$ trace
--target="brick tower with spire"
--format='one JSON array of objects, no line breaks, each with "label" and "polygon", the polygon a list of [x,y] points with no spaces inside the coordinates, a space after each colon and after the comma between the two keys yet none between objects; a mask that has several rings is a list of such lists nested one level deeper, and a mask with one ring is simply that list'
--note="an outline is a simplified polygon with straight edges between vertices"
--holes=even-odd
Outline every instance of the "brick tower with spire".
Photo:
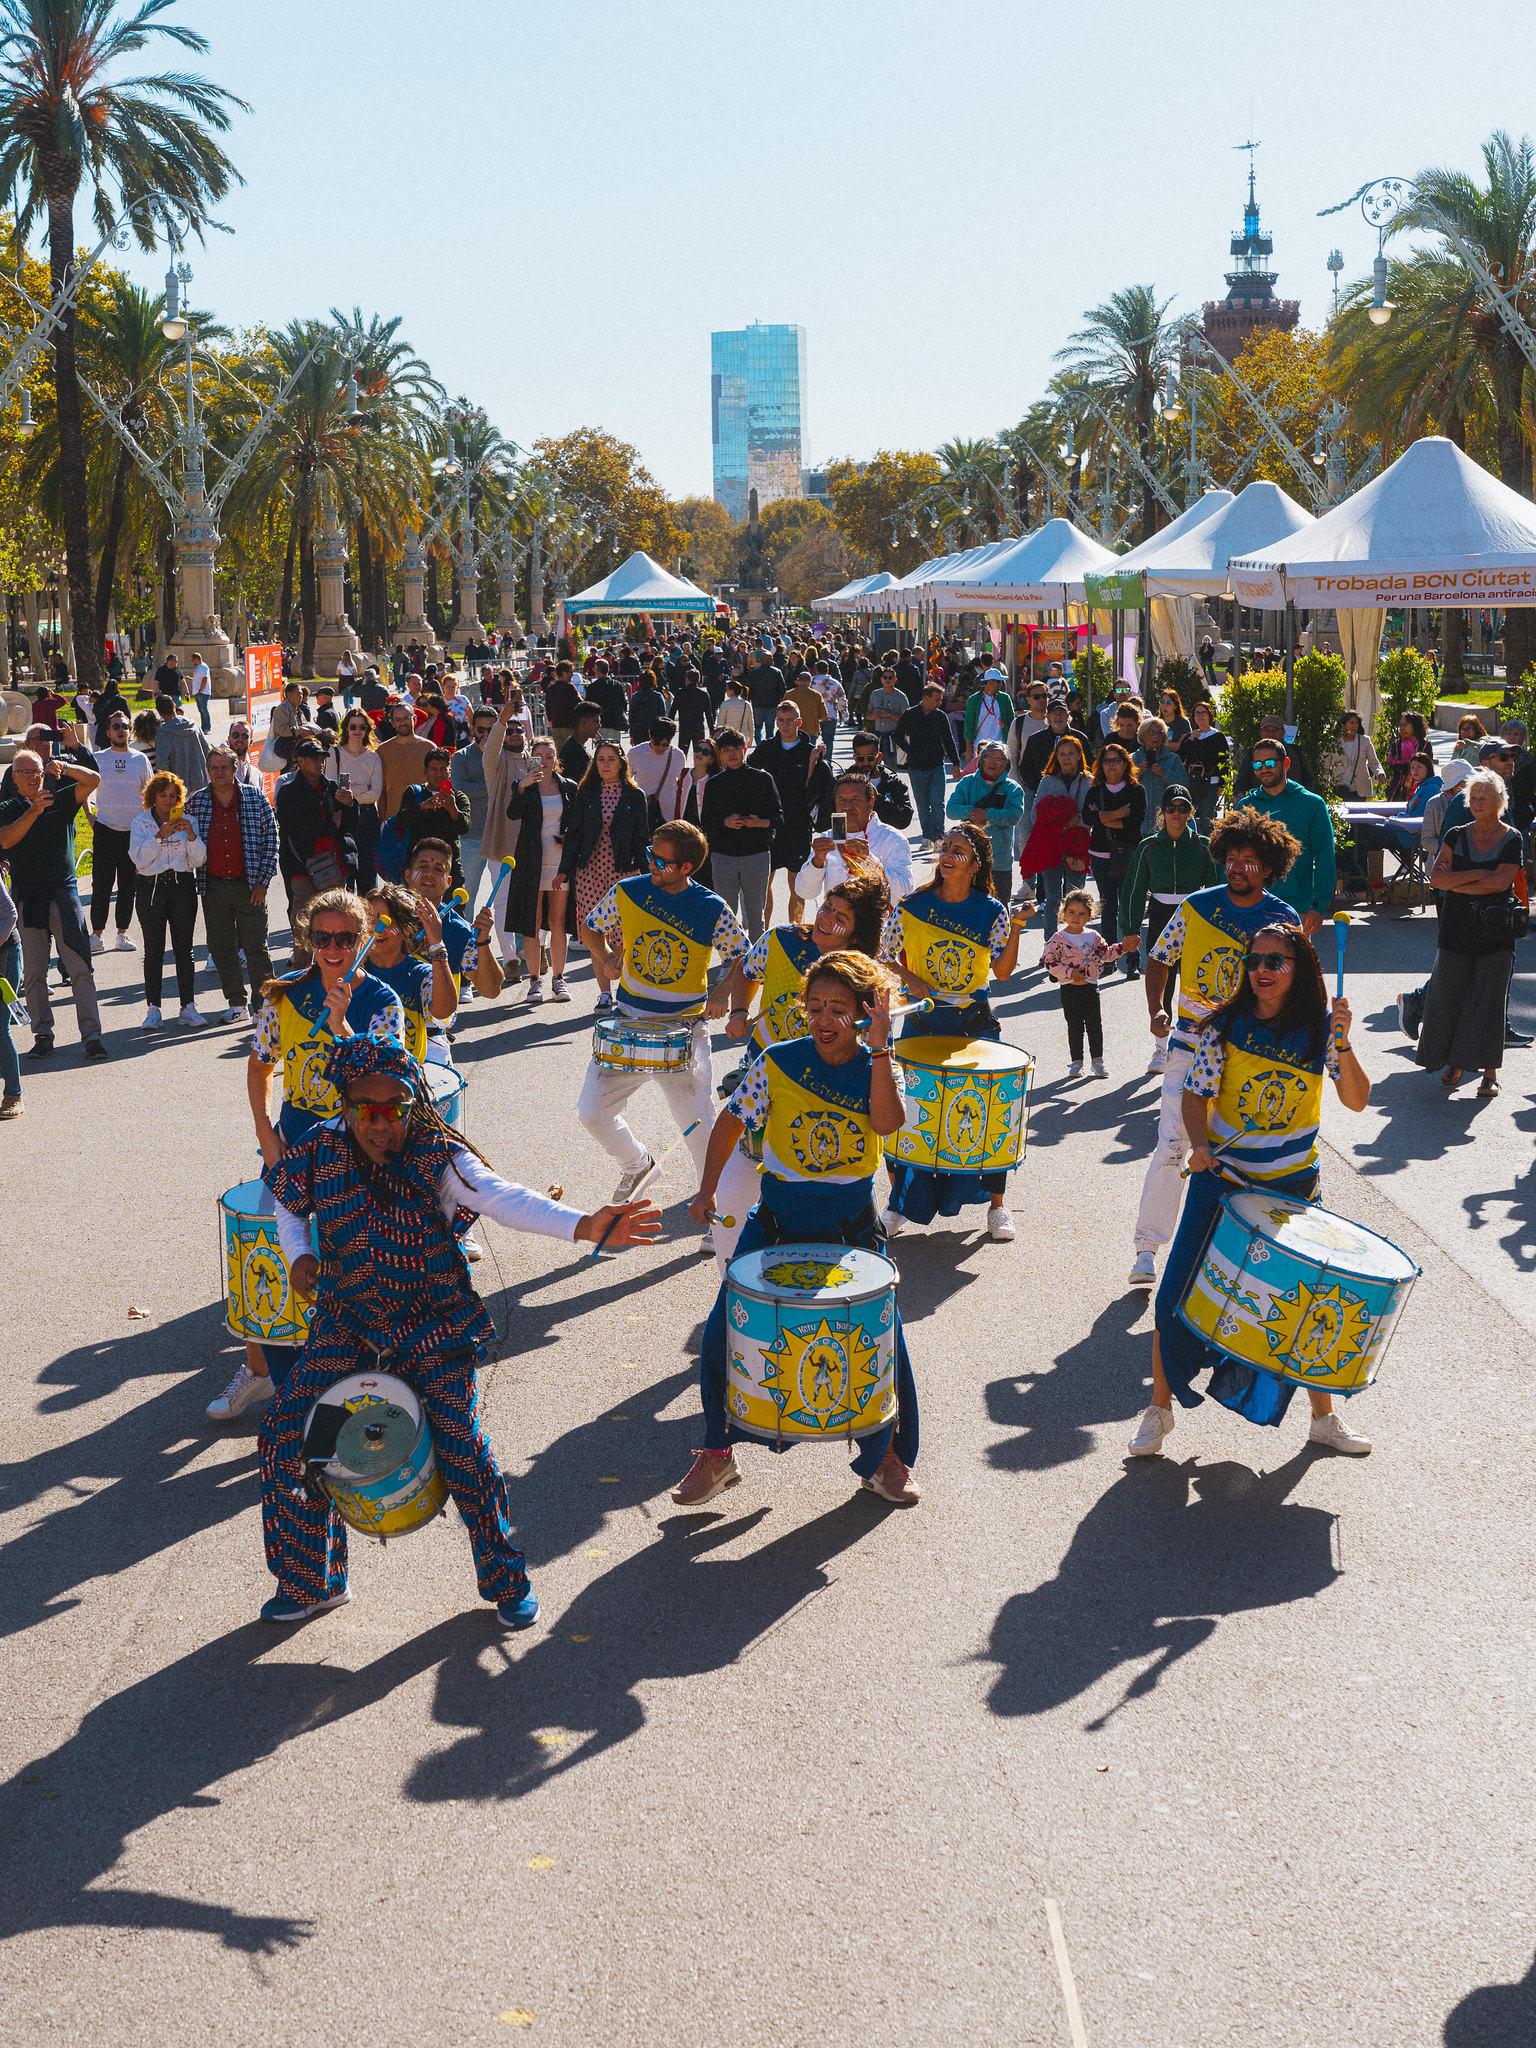
[{"label": "brick tower with spire", "polygon": [[1258,330],[1272,328],[1288,331],[1298,325],[1300,303],[1275,296],[1275,274],[1267,266],[1273,247],[1272,238],[1260,231],[1259,205],[1256,198],[1253,152],[1259,145],[1252,142],[1238,146],[1250,152],[1248,192],[1242,233],[1232,237],[1230,249],[1237,268],[1225,275],[1229,289],[1226,300],[1204,304],[1203,335],[1230,362],[1234,361],[1247,339]]}]

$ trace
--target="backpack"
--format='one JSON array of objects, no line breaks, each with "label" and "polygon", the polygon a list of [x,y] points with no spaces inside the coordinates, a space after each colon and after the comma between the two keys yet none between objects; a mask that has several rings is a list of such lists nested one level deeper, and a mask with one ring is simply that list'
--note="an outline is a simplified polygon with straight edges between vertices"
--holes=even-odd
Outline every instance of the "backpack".
[{"label": "backpack", "polygon": [[388,881],[399,883],[403,878],[409,854],[409,840],[399,813],[382,824],[377,847],[375,864],[379,874]]}]

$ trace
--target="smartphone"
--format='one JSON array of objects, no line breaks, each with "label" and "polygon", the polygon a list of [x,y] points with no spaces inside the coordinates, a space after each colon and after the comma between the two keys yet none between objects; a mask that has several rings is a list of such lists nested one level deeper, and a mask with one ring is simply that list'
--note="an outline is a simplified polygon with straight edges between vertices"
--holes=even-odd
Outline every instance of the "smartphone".
[{"label": "smartphone", "polygon": [[845,842],[848,836],[847,819],[846,813],[833,813],[831,822],[833,842],[839,844]]},{"label": "smartphone", "polygon": [[55,737],[50,740],[50,757],[57,760],[62,755],[62,743],[59,738]]},{"label": "smartphone", "polygon": [[343,772],[339,774],[338,787],[342,790],[350,790],[350,774]]},{"label": "smartphone", "polygon": [[452,787],[451,782],[447,779],[442,779],[439,784],[440,795],[451,796],[452,792]]}]

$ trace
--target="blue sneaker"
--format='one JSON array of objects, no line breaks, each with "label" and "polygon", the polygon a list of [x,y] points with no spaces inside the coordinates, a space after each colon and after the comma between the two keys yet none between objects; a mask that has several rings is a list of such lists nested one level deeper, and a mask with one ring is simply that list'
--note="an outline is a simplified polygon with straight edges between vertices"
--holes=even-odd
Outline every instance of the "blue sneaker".
[{"label": "blue sneaker", "polygon": [[523,1597],[504,1600],[496,1605],[496,1612],[499,1620],[504,1628],[510,1631],[526,1629],[534,1624],[539,1612],[539,1601],[531,1591]]},{"label": "blue sneaker", "polygon": [[294,1624],[350,1602],[352,1596],[348,1588],[328,1599],[313,1603],[306,1603],[276,1594],[261,1606],[260,1617],[263,1621],[279,1624]]}]

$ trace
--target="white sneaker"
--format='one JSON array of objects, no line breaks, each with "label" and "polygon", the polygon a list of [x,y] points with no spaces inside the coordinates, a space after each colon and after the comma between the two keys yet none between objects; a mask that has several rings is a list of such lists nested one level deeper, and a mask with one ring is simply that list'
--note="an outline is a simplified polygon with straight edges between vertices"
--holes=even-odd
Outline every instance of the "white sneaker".
[{"label": "white sneaker", "polygon": [[1168,1049],[1165,1042],[1160,1042],[1150,1056],[1146,1071],[1149,1075],[1165,1072],[1168,1062]]},{"label": "white sneaker", "polygon": [[1144,1411],[1128,1447],[1130,1456],[1155,1456],[1161,1453],[1166,1436],[1172,1432],[1176,1425],[1172,1409],[1152,1404]]},{"label": "white sneaker", "polygon": [[461,988],[459,994],[459,1008],[465,1007],[475,1001],[475,992],[466,979]]},{"label": "white sneaker", "polygon": [[144,1024],[146,1028],[157,1028],[161,1026],[163,1020],[161,1007],[156,1006],[150,1006],[146,1009]]},{"label": "white sneaker", "polygon": [[1313,1416],[1308,1433],[1308,1440],[1345,1454],[1357,1456],[1368,1454],[1372,1448],[1372,1441],[1360,1433],[1351,1430],[1339,1414],[1331,1412],[1322,1416]]},{"label": "white sneaker", "polygon": [[93,931],[91,939],[91,951],[93,955],[104,953],[106,949],[105,939],[102,933]]},{"label": "white sneaker", "polygon": [[884,1211],[881,1220],[884,1233],[888,1240],[903,1235],[908,1226],[905,1219],[893,1208],[888,1206]]},{"label": "white sneaker", "polygon": [[604,1014],[613,1012],[616,1008],[615,999],[611,991],[604,990],[599,992],[594,1008],[594,1014]]},{"label": "white sneaker", "polygon": [[649,1153],[644,1164],[638,1168],[623,1174],[611,1199],[614,1204],[622,1204],[635,1200],[644,1188],[649,1185],[658,1172],[657,1162]]},{"label": "white sneaker", "polygon": [[554,1002],[570,1002],[572,998],[566,987],[563,976],[553,976],[551,983],[550,995]]},{"label": "white sneaker", "polygon": [[116,937],[116,950],[127,952],[132,952],[136,950],[135,944],[126,931],[119,930]]},{"label": "white sneaker", "polygon": [[1092,1075],[1097,1078],[1107,1078],[1107,1067],[1103,1058],[1095,1058],[1092,1062]]},{"label": "white sneaker", "polygon": [[993,1207],[989,1209],[988,1222],[988,1231],[991,1238],[1002,1242],[1013,1241],[1016,1236],[1016,1228],[1011,1214],[1006,1207]]},{"label": "white sneaker", "polygon": [[221,1421],[235,1418],[245,1410],[263,1403],[272,1397],[273,1385],[269,1376],[253,1374],[247,1364],[243,1362],[222,1395],[207,1406],[205,1413],[208,1418]]},{"label": "white sneaker", "polygon": [[213,1020],[228,1025],[242,1025],[251,1022],[250,1013],[246,1007],[239,1005],[231,1005]]},{"label": "white sneaker", "polygon": [[179,1021],[186,1029],[195,1029],[203,1026],[207,1021],[191,1002],[183,1006],[179,1014]]},{"label": "white sneaker", "polygon": [[1069,1062],[1065,1071],[1065,1079],[1074,1080],[1082,1076],[1083,1064],[1080,1060]]},{"label": "white sneaker", "polygon": [[527,1004],[537,1004],[545,1001],[541,977],[530,975],[524,999]]},{"label": "white sneaker", "polygon": [[1136,1253],[1128,1277],[1130,1286],[1150,1288],[1154,1286],[1156,1278],[1155,1253],[1149,1250]]},{"label": "white sneaker", "polygon": [[460,1243],[467,1260],[471,1265],[480,1262],[484,1256],[484,1249],[480,1242],[471,1235],[467,1233]]}]

